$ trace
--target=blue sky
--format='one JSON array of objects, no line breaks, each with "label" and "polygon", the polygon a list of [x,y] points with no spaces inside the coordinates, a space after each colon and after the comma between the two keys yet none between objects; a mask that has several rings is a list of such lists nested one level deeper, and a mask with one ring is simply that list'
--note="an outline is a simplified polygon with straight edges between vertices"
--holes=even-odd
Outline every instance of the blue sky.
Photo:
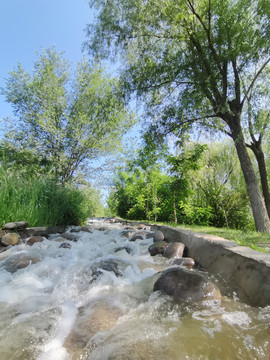
[{"label": "blue sky", "polygon": [[[82,44],[86,39],[84,30],[87,23],[93,22],[93,13],[88,4],[88,0],[0,0],[0,88],[5,86],[5,79],[8,75],[8,72],[13,70],[19,61],[27,71],[32,72],[33,64],[37,58],[36,52],[55,45],[57,51],[61,51],[65,52],[65,57],[73,62],[79,61],[83,57],[82,48]],[[5,103],[4,97],[0,94],[0,119],[12,115],[12,110],[9,104]],[[0,122],[0,127],[4,124]]]}]

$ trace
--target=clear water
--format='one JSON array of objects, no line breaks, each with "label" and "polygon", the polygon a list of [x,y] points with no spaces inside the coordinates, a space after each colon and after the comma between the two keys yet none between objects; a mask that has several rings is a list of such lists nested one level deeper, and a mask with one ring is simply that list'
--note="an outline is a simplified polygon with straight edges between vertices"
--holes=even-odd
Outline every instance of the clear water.
[{"label": "clear water", "polygon": [[[208,301],[189,305],[177,304],[169,297],[158,292],[152,293],[153,285],[158,276],[157,272],[171,266],[168,259],[160,257],[151,257],[148,253],[148,248],[153,240],[148,239],[131,242],[120,234],[123,229],[122,225],[110,225],[110,229],[103,231],[94,230],[93,233],[80,232],[78,242],[71,242],[71,249],[59,248],[60,243],[54,237],[32,246],[20,245],[0,254],[0,360],[62,360],[70,359],[103,360],[197,360],[270,359],[270,307],[262,308],[254,308],[239,302],[235,296],[223,296],[221,301]],[[12,273],[5,270],[3,265],[7,259],[19,254],[31,256],[41,261]],[[102,270],[102,274],[93,282],[91,266],[109,258],[117,262],[122,275],[117,277],[113,272]],[[127,246],[133,250],[129,255],[124,249],[115,254],[115,249],[122,246]]]}]

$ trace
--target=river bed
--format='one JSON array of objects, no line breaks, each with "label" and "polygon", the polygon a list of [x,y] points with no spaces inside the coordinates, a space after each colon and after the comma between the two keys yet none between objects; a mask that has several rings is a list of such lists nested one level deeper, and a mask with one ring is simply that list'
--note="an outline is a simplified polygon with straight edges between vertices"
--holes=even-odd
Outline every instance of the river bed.
[{"label": "river bed", "polygon": [[[219,279],[212,277],[212,281],[223,289],[221,301],[211,300],[188,304],[177,303],[170,297],[159,292],[153,292],[153,285],[159,276],[158,272],[172,266],[169,261],[161,256],[151,257],[147,249],[153,242],[153,238],[131,241],[120,234],[126,227],[119,223],[114,224],[104,223],[100,220],[91,220],[92,233],[82,231],[76,234],[78,241],[67,241],[71,247],[61,248],[56,235],[32,246],[21,244],[13,247],[0,255],[0,360],[67,360],[71,359],[98,360],[217,360],[256,359],[261,360],[270,359],[270,307],[256,308],[240,302],[230,286]],[[7,259],[20,254],[30,256],[38,261],[13,273],[4,266]],[[117,263],[118,269],[114,272],[108,267],[99,264]]]}]

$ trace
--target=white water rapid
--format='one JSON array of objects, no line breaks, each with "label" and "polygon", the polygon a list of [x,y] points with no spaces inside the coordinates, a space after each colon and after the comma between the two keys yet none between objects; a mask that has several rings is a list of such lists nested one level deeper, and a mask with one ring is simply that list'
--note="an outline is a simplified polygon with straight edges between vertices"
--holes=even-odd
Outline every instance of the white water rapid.
[{"label": "white water rapid", "polygon": [[[182,304],[159,292],[153,292],[153,286],[159,275],[159,271],[172,266],[168,260],[161,256],[151,257],[147,249],[153,242],[152,238],[132,242],[120,234],[125,228],[120,224],[109,224],[96,220],[91,225],[94,231],[90,233],[83,231],[76,233],[77,241],[66,241],[71,247],[61,248],[56,235],[52,235],[47,239],[32,246],[21,244],[13,247],[0,254],[0,360],[66,360],[70,359],[101,360],[236,360],[270,359],[270,307],[262,308],[254,308],[239,302],[231,290],[227,290],[227,296],[223,296],[221,301],[214,300],[191,304]],[[13,271],[7,267],[7,261],[18,255],[31,257],[34,261],[29,266]],[[97,229],[105,226],[103,232]]]}]

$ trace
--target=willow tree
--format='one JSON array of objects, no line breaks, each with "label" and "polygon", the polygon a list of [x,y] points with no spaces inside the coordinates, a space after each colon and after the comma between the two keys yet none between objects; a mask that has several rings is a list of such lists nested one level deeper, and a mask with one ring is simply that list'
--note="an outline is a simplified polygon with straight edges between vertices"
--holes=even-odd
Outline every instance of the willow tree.
[{"label": "willow tree", "polygon": [[97,22],[88,26],[89,43],[85,44],[99,56],[114,56],[117,52],[124,61],[122,68],[122,79],[125,89],[130,92],[134,91],[145,100],[148,106],[148,113],[162,132],[173,132],[178,135],[196,125],[223,131],[233,139],[244,175],[257,230],[270,232],[270,221],[260,189],[246,146],[243,132],[242,111],[250,93],[270,61],[269,53],[270,15],[269,3],[265,0],[176,0],[172,1],[164,0],[93,0],[89,3],[98,9]]},{"label": "willow tree", "polygon": [[73,72],[68,62],[53,48],[43,50],[34,64],[33,73],[28,73],[20,63],[15,70],[9,73],[5,87],[2,91],[7,101],[12,105],[14,112],[15,131],[6,134],[6,138],[0,143],[0,148],[5,149],[5,157],[14,167],[14,163],[29,163],[35,165],[34,171],[49,173],[62,182],[68,181],[81,174],[99,157],[114,152],[119,148],[123,134],[130,128],[134,119],[132,113],[128,111],[123,100],[119,95],[119,81],[115,78],[110,78],[100,66],[93,66],[85,60],[77,64],[77,69]]}]

